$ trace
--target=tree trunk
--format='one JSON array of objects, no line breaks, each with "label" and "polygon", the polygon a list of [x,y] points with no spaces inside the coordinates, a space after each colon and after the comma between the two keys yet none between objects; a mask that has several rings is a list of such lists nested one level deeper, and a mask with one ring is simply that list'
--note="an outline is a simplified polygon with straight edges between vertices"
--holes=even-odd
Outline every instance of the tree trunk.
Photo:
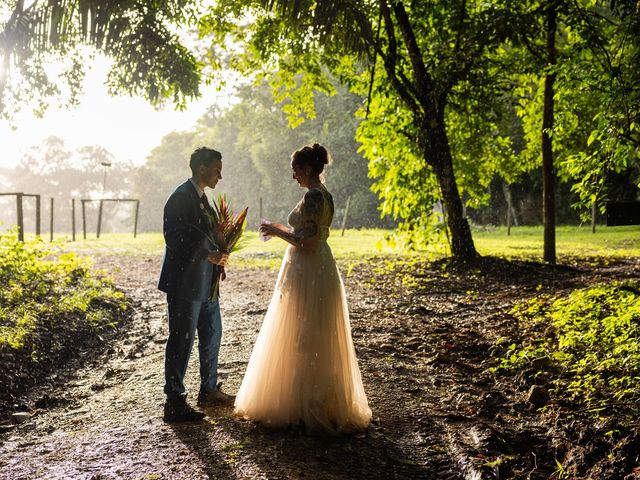
[{"label": "tree trunk", "polygon": [[555,35],[556,31],[557,14],[554,6],[550,6],[547,15],[547,45],[548,65],[552,70],[548,72],[545,79],[544,102],[542,133],[542,159],[543,181],[543,206],[544,228],[544,251],[543,256],[545,262],[556,263],[555,226],[555,174],[551,133],[554,123],[554,86],[556,75],[554,69],[556,62]]},{"label": "tree trunk", "polygon": [[442,200],[447,213],[447,223],[451,236],[451,252],[453,258],[464,263],[471,263],[479,256],[475,247],[468,222],[464,215],[462,202],[459,193],[453,169],[451,152],[445,130],[443,126],[425,133],[428,137],[425,158],[434,169],[442,194]]}]

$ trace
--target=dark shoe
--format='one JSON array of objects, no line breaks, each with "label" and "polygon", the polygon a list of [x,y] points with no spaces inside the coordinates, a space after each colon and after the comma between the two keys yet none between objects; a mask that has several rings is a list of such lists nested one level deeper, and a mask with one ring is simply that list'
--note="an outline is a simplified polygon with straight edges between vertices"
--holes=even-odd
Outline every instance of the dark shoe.
[{"label": "dark shoe", "polygon": [[187,403],[185,398],[171,401],[167,400],[164,406],[164,411],[163,420],[168,423],[179,422],[195,422],[202,421],[206,417],[204,413],[194,409],[189,405]]},{"label": "dark shoe", "polygon": [[229,395],[223,392],[219,389],[209,392],[200,392],[198,396],[197,405],[201,407],[207,407],[225,405],[229,406],[233,405],[235,400],[235,396]]}]

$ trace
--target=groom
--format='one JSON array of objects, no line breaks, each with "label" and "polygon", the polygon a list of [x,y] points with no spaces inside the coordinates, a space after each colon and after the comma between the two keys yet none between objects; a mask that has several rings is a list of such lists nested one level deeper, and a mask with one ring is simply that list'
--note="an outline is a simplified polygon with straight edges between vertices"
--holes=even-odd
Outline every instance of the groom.
[{"label": "groom", "polygon": [[184,378],[197,329],[201,384],[197,402],[200,407],[233,404],[234,397],[221,392],[217,386],[218,355],[221,341],[222,325],[218,297],[210,298],[213,282],[225,278],[224,267],[229,255],[218,251],[217,246],[210,242],[207,233],[211,227],[205,211],[212,211],[203,189],[208,187],[213,189],[221,178],[222,165],[221,154],[215,150],[204,147],[195,150],[190,158],[191,178],[176,188],[167,201],[164,208],[163,231],[166,247],[158,288],[167,294],[169,331],[165,354],[165,387],[166,400],[163,419],[167,422],[201,421],[205,416],[203,412],[193,409],[186,401]]}]

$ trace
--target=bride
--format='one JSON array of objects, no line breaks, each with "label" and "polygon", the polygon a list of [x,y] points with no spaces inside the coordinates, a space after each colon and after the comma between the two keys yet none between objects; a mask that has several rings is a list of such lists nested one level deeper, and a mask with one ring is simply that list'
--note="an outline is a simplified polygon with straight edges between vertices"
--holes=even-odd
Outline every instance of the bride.
[{"label": "bride", "polygon": [[279,224],[263,223],[260,229],[262,235],[279,237],[289,243],[279,273],[275,289],[235,401],[235,414],[240,417],[261,422],[268,426],[281,427],[290,425],[303,427],[308,433],[341,433],[358,431],[367,427],[371,417],[352,341],[344,287],[327,239],[334,212],[333,198],[321,181],[320,176],[329,160],[327,150],[318,143],[295,151],[291,158],[293,177],[307,192],[288,217],[289,228]]}]

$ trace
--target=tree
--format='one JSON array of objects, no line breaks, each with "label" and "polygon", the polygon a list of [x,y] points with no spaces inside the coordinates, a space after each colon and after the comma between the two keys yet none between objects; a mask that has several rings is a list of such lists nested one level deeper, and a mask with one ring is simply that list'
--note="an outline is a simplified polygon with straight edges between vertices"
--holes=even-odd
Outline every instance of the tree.
[{"label": "tree", "polygon": [[[48,197],[55,199],[55,229],[71,229],[71,210],[70,199],[93,198],[106,196],[125,197],[130,191],[134,168],[129,162],[124,162],[114,158],[113,154],[100,146],[89,145],[74,149],[69,149],[61,138],[53,136],[45,139],[41,143],[30,148],[11,173],[8,190],[42,195],[42,208],[48,208]],[[107,191],[103,193],[103,162],[110,162]],[[10,208],[1,219],[13,224],[15,209]],[[30,202],[25,202],[26,219],[34,218],[31,213],[34,205]],[[128,216],[122,220],[127,222],[129,227],[131,218],[128,211],[121,210],[122,214]],[[109,216],[105,215],[105,224]]]},{"label": "tree", "polygon": [[336,208],[336,219],[342,219],[347,198],[351,196],[348,226],[353,227],[393,226],[391,222],[379,219],[377,198],[370,190],[371,181],[367,175],[367,162],[357,151],[358,145],[354,138],[359,121],[353,114],[363,99],[338,86],[336,95],[315,94],[316,116],[293,129],[289,127],[287,118],[266,83],[247,85],[238,90],[239,102],[223,112],[213,109],[200,119],[196,128],[187,132],[175,132],[166,136],[160,145],[153,150],[136,178],[135,187],[136,195],[141,198],[141,228],[156,230],[161,226],[162,210],[165,200],[178,181],[175,173],[181,171],[188,177],[188,157],[197,146],[207,145],[220,150],[223,156],[223,178],[215,191],[226,194],[236,206],[249,206],[248,224],[255,228],[260,222],[260,201],[263,216],[273,220],[284,221],[302,193],[291,178],[290,157],[292,151],[307,143],[320,142],[327,146],[336,161],[326,171],[326,182],[333,195]]},{"label": "tree", "polygon": [[556,5],[551,2],[547,5],[546,18],[546,62],[547,72],[545,76],[543,120],[542,125],[542,145],[543,195],[544,240],[543,251],[543,260],[554,264],[556,260],[555,235],[556,222],[555,211],[555,186],[556,180],[551,132],[554,126],[554,86],[556,79],[556,49],[557,15]]},{"label": "tree", "polygon": [[[183,24],[190,18],[192,2],[185,0],[168,0],[149,2],[125,0],[84,1],[78,0],[36,0],[26,5],[24,0],[0,1],[0,22],[0,115],[6,117],[29,103],[40,113],[52,97],[59,96],[66,90],[69,103],[74,104],[81,89],[87,53],[98,50],[114,61],[108,79],[109,92],[143,96],[154,104],[171,97],[177,106],[184,107],[187,99],[197,95],[200,78],[200,68],[194,57],[182,44],[175,32],[175,25]],[[47,68],[54,60],[65,67],[57,79]],[[38,105],[33,105],[34,97],[38,99]]]},{"label": "tree", "polygon": [[[640,98],[637,82],[638,44],[633,32],[638,30],[639,12],[624,2],[601,3],[588,0],[579,2],[559,0],[546,0],[521,6],[520,16],[526,26],[515,38],[518,45],[526,47],[528,54],[513,63],[514,78],[519,85],[519,113],[522,117],[527,143],[523,156],[531,158],[542,157],[543,176],[544,260],[555,262],[555,198],[556,172],[565,181],[573,183],[573,190],[579,194],[582,200],[578,207],[588,206],[589,212],[596,199],[604,200],[604,183],[612,172],[620,172],[637,159],[638,133],[635,128]],[[542,126],[542,139],[540,143],[540,126]]]},{"label": "tree", "polygon": [[640,7],[637,3],[611,0],[603,5],[591,1],[590,15],[581,16],[581,42],[584,46],[573,66],[578,81],[574,81],[566,88],[573,101],[584,106],[585,115],[577,120],[569,116],[567,123],[571,126],[575,125],[583,131],[582,147],[568,154],[563,165],[567,175],[575,180],[574,191],[580,195],[581,203],[577,206],[588,212],[596,202],[603,210],[609,193],[616,189],[609,184],[612,178],[630,175],[636,187],[640,187],[640,176],[636,173],[640,168],[640,83],[637,78],[640,67]]},{"label": "tree", "polygon": [[140,200],[140,218],[139,223],[141,231],[161,231],[164,205],[167,199],[180,180],[181,175],[183,180],[190,176],[189,165],[189,157],[195,148],[202,145],[196,145],[195,132],[171,132],[162,138],[160,145],[153,148],[147,157],[145,164],[136,170],[132,180],[133,195]]},{"label": "tree", "polygon": [[[354,85],[369,77],[371,86],[369,117],[363,128],[375,129],[374,123],[392,122],[395,128],[394,139],[399,147],[391,150],[371,148],[364,150],[369,159],[392,167],[400,182],[409,182],[411,188],[422,189],[437,188],[446,208],[451,232],[453,257],[469,262],[477,256],[468,223],[464,215],[452,155],[447,122],[447,108],[465,96],[479,83],[488,91],[492,83],[485,53],[503,40],[511,26],[505,10],[493,3],[460,1],[448,2],[406,2],[382,0],[378,2],[283,1],[239,1],[213,7],[209,19],[203,22],[203,34],[216,34],[219,38],[234,31],[227,23],[220,29],[211,19],[249,13],[255,17],[249,39],[250,52],[246,60],[248,66],[267,65],[268,71],[276,68],[281,86],[302,88],[316,81],[319,88],[327,88],[319,79],[325,64],[343,80]],[[404,199],[397,198],[391,188],[381,192],[384,201],[393,204],[394,212],[415,228],[420,226],[431,206],[414,203],[413,208],[404,208]],[[306,72],[305,78],[296,82],[295,72]],[[410,173],[403,172],[403,165],[414,165]],[[363,69],[360,59],[368,61],[369,69]],[[302,102],[302,112],[308,112],[308,106]],[[427,181],[431,173],[435,176],[435,182]]]},{"label": "tree", "polygon": [[[118,194],[128,191],[129,185],[128,176],[133,168],[129,163],[117,161],[110,152],[100,146],[84,146],[75,150],[68,149],[63,139],[52,136],[43,140],[41,144],[31,147],[22,158],[14,170],[13,189],[30,193],[36,193],[61,199],[69,198],[69,195],[76,197],[102,194],[103,174],[102,162],[108,162],[112,165],[110,173],[113,178],[109,183],[109,191],[114,194]],[[34,185],[38,186],[34,192]]]}]

